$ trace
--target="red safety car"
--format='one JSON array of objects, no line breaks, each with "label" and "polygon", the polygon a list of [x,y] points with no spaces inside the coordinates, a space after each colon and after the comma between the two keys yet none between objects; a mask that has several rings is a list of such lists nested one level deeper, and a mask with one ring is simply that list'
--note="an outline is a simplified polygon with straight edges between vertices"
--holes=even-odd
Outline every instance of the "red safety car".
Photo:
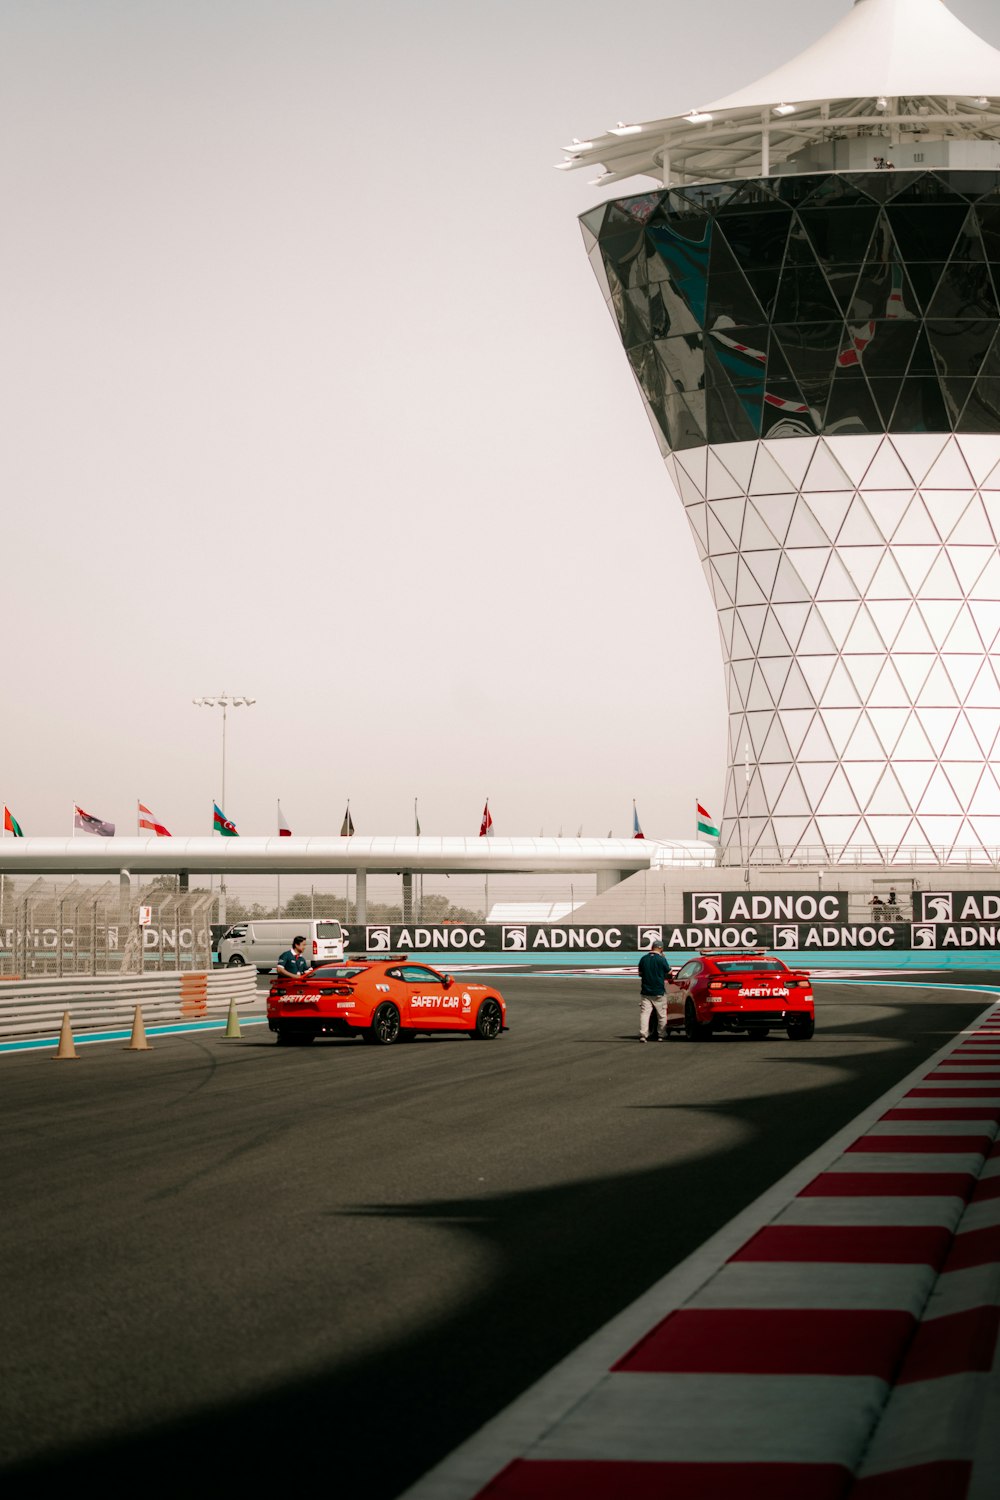
[{"label": "red safety car", "polygon": [[705,950],[671,974],[667,989],[667,1030],[683,1030],[690,1039],[704,1042],[723,1031],[745,1034],[758,1041],[766,1037],[771,1029],[783,1028],[791,1040],[810,1040],[815,1030],[814,999],[809,973],[789,968],[781,959],[767,953]]},{"label": "red safety car", "polygon": [[364,1041],[383,1045],[412,1040],[418,1035],[460,1031],[475,1039],[492,1040],[507,1028],[506,1004],[498,991],[486,985],[462,982],[405,956],[354,959],[322,966],[301,979],[274,978],[268,995],[267,1012],[269,1028],[276,1033],[278,1044],[310,1043],[318,1036],[361,1036]]}]

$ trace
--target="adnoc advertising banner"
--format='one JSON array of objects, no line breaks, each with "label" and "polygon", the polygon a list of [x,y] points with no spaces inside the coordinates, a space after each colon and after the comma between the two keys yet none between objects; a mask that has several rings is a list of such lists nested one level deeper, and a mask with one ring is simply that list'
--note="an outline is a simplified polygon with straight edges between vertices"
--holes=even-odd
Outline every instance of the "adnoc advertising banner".
[{"label": "adnoc advertising banner", "polygon": [[1000,892],[995,890],[990,892],[925,890],[912,892],[914,922],[927,923],[978,922],[1000,922]]},{"label": "adnoc advertising banner", "polygon": [[806,891],[802,892],[767,892],[731,890],[687,892],[683,893],[684,922],[699,924],[728,922],[822,922],[843,923],[848,920],[847,894],[843,892]]},{"label": "adnoc advertising banner", "polygon": [[626,961],[656,941],[663,942],[666,953],[689,953],[704,949],[741,950],[763,948],[777,952],[903,950],[911,948],[910,923],[849,924],[825,923],[718,922],[713,924],[489,924],[460,926],[447,924],[373,924],[351,930],[349,951],[405,955],[437,965],[442,960],[468,954],[502,953],[544,956],[553,954],[578,959],[590,954],[621,954]]}]

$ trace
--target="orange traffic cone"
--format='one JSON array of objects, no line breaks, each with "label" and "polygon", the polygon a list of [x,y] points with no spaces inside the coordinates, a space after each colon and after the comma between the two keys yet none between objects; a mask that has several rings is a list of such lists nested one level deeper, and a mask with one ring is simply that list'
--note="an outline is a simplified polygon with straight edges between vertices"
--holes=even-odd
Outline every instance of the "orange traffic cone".
[{"label": "orange traffic cone", "polygon": [[135,1007],[133,1025],[130,1042],[124,1050],[152,1050],[146,1038],[141,1008],[138,1003]]},{"label": "orange traffic cone", "polygon": [[73,1058],[77,1057],[71,1026],[69,1010],[63,1013],[58,1046],[55,1055],[56,1059]]}]

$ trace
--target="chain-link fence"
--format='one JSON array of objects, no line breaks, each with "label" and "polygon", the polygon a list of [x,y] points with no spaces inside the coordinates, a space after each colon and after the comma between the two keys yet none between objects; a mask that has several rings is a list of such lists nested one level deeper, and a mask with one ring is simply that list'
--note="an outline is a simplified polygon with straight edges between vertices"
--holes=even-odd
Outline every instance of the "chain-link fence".
[{"label": "chain-link fence", "polygon": [[[184,892],[156,890],[124,894],[117,880],[96,887],[74,880],[66,885],[41,877],[26,887],[12,889],[8,880],[0,906],[0,975],[11,977],[86,975],[210,969],[212,965],[211,940],[212,894],[207,891]],[[139,926],[139,906],[148,907],[149,922]]]}]

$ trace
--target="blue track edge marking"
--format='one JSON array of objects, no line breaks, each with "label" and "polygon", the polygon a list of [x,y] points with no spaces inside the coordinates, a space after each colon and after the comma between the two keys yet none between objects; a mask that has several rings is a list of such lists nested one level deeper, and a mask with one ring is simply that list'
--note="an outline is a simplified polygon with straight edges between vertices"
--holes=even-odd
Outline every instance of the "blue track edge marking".
[{"label": "blue track edge marking", "polygon": [[[205,1031],[225,1030],[229,1017],[221,1020],[145,1027],[146,1036],[160,1036]],[[0,1043],[0,1054],[59,1047],[59,1039],[57,1035],[51,1038],[32,1039],[16,1042]],[[132,1027],[120,1030],[74,1034],[74,1043],[79,1045],[120,1040],[131,1040]],[[240,1025],[266,1024],[266,1016],[239,1017]]]},{"label": "blue track edge marking", "polygon": [[[818,950],[810,949],[768,949],[793,967],[813,969],[822,967],[906,969],[997,968],[1000,979],[1000,951],[881,950],[859,949]],[[426,963],[441,970],[460,969],[536,966],[568,967],[618,967],[636,965],[642,955],[640,951],[592,952],[575,948],[571,955],[565,950],[558,952],[477,953],[466,950],[434,953],[414,950],[406,955],[417,962]],[[697,950],[670,949],[664,955],[671,964],[681,964],[699,956]]]}]

